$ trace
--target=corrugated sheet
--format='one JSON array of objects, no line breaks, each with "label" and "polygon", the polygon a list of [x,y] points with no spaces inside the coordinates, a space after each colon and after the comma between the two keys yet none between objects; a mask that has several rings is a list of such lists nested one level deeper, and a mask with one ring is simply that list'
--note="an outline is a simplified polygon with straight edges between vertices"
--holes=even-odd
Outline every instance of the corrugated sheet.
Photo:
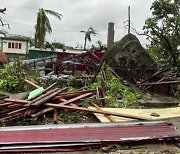
[{"label": "corrugated sheet", "polygon": [[[13,146],[24,144],[19,148],[26,148],[30,148],[35,145],[42,144],[48,143],[54,145],[51,143],[62,144],[59,148],[62,148],[63,144],[67,144],[70,146],[74,146],[89,147],[88,143],[94,143],[94,146],[98,146],[98,144],[102,144],[123,143],[131,142],[136,141],[158,140],[178,138],[179,136],[167,123],[163,122],[140,122],[138,123],[125,123],[105,124],[101,125],[101,124],[84,125],[80,126],[76,125],[68,125],[68,126],[44,128],[42,127],[18,129],[12,129],[8,128],[0,129],[0,139],[1,151],[3,150],[3,146],[7,148]],[[68,149],[68,145],[67,145],[66,149]],[[59,146],[56,146],[55,149]]]}]

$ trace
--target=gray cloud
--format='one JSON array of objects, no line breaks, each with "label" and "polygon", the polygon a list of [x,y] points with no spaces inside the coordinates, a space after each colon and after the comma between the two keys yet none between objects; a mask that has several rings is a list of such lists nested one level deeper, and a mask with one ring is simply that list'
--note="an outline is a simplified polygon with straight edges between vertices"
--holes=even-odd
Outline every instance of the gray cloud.
[{"label": "gray cloud", "polygon": [[[95,41],[100,40],[106,44],[107,30],[107,26],[108,22],[115,22],[116,32],[115,36],[117,41],[124,36],[127,32],[124,21],[128,20],[127,19],[127,11],[129,4],[131,7],[131,19],[134,27],[139,31],[141,31],[144,24],[145,19],[151,15],[150,8],[151,5],[154,0],[128,0],[124,1],[116,0],[60,0],[25,0],[21,1],[17,0],[0,0],[1,7],[7,7],[6,15],[1,15],[4,21],[10,24],[11,29],[3,28],[10,33],[23,35],[30,36],[34,36],[34,29],[36,18],[37,12],[39,8],[50,9],[58,12],[63,15],[63,19],[59,22],[55,17],[49,16],[50,21],[52,25],[53,31],[50,35],[47,35],[47,41],[63,42],[69,45],[76,46],[76,44],[83,44],[84,37],[80,30],[87,30],[91,26],[99,32],[99,35],[92,37],[92,43],[97,42]],[[146,43],[144,38],[140,37],[142,43]]]}]

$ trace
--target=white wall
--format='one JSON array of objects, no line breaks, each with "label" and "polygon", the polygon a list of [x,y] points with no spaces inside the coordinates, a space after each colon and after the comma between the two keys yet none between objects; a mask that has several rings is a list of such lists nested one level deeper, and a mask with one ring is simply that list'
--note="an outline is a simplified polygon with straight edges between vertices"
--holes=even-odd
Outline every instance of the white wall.
[{"label": "white wall", "polygon": [[[6,53],[11,53],[22,54],[26,54],[27,50],[27,42],[26,41],[12,40],[3,40],[3,51]],[[8,48],[8,44],[10,41],[11,45],[11,48]],[[15,48],[15,44],[18,43],[18,48]],[[19,43],[21,43],[21,49],[19,49]],[[14,43],[14,48],[12,48],[12,43]]]}]

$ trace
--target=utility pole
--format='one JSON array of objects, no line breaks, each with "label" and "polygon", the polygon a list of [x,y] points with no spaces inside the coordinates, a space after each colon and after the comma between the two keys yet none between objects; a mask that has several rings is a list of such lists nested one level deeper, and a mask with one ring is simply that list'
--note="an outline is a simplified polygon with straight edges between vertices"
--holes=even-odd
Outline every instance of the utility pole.
[{"label": "utility pole", "polygon": [[131,20],[130,17],[131,19],[130,14],[130,5],[128,8],[128,35],[130,33],[131,25]]}]

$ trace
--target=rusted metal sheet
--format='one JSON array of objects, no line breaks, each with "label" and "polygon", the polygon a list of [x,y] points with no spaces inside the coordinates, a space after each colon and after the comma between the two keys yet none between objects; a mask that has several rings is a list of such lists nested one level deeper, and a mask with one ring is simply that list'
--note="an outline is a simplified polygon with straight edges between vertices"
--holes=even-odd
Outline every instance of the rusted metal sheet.
[{"label": "rusted metal sheet", "polygon": [[167,123],[163,122],[141,122],[137,123],[124,123],[106,124],[102,125],[98,124],[92,125],[67,125],[68,127],[64,126],[60,126],[52,128],[48,127],[38,128],[39,127],[34,128],[14,129],[0,129],[0,145],[13,144],[27,144],[34,143],[32,144],[41,143],[64,143],[87,142],[113,142],[117,141],[121,142],[128,141],[137,141],[145,140],[158,139],[162,140],[163,139],[174,138],[179,136]]}]

